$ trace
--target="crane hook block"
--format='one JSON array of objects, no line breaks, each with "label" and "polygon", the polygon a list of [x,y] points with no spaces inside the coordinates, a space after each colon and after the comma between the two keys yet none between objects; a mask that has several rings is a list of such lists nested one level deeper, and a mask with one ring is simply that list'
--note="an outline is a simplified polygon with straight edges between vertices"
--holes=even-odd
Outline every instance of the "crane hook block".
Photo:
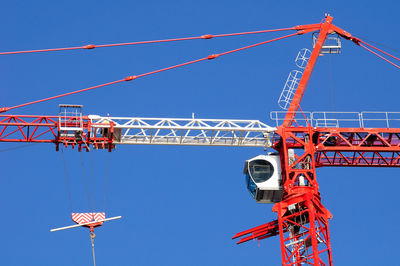
[{"label": "crane hook block", "polygon": [[84,226],[89,227],[94,227],[101,226],[103,223],[104,218],[105,220],[105,213],[103,212],[99,212],[95,213],[72,213],[72,219],[75,223],[80,224],[85,224],[98,221],[98,223],[96,223],[88,225],[84,225]]}]

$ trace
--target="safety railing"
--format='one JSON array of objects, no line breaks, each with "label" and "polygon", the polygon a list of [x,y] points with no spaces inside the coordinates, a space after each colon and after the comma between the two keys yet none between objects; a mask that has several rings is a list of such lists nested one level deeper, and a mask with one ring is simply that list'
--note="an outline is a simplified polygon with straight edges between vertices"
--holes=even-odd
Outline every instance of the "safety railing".
[{"label": "safety railing", "polygon": [[[292,125],[299,126],[307,126],[320,127],[365,128],[400,128],[400,112],[372,112],[368,111],[360,112],[302,112],[300,111],[296,113],[294,124]],[[282,124],[285,119],[287,112],[283,111],[272,111],[270,114],[270,119],[275,121],[277,127]]]}]

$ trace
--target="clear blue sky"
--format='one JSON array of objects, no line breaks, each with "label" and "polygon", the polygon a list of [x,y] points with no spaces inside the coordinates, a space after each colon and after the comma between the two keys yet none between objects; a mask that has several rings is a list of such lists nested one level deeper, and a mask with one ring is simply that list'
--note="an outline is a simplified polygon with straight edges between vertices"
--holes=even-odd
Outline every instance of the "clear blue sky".
[{"label": "clear blue sky", "polygon": [[[265,151],[255,148],[181,147],[146,146],[119,146],[110,156],[110,172],[107,197],[107,216],[123,215],[123,219],[106,224],[96,231],[97,265],[281,265],[279,239],[273,238],[262,241],[259,247],[255,241],[238,246],[230,239],[235,233],[276,219],[270,205],[257,205],[245,188],[242,172],[244,161]],[[334,23],[357,36],[399,49],[398,20],[399,3],[395,1],[368,2],[364,1],[70,1],[3,1],[1,8],[1,51],[48,48],[146,40],[279,28],[319,22],[327,11],[334,17]],[[57,115],[59,103],[83,104],[85,114],[151,117],[190,117],[193,112],[200,118],[258,119],[270,125],[269,112],[278,109],[277,101],[289,71],[296,68],[293,61],[300,48],[311,47],[311,35],[301,36],[138,80],[16,110],[13,114],[38,114]],[[91,251],[87,228],[51,233],[48,229],[71,224],[61,153],[52,145],[35,145],[10,151],[2,151],[18,145],[2,143],[0,155],[2,163],[0,195],[3,216],[0,221],[1,243],[0,265],[91,265]],[[142,73],[269,39],[278,34],[260,35],[128,47],[8,56],[0,57],[0,84],[3,94],[0,100],[0,106],[10,106]],[[337,168],[317,170],[323,204],[334,214],[330,223],[333,255],[335,265],[394,265],[398,259],[399,173],[398,169]],[[342,55],[320,58],[302,102],[303,111],[398,111],[398,88],[399,70],[349,42],[343,42]],[[87,211],[80,158],[84,160],[86,170],[90,169],[90,154],[66,150],[65,155],[71,180],[71,188],[74,212]],[[104,170],[107,154],[100,151],[93,154],[96,181],[95,195],[99,206],[103,204]],[[332,87],[329,80],[331,72],[333,78]],[[399,50],[392,52],[399,57]]]}]

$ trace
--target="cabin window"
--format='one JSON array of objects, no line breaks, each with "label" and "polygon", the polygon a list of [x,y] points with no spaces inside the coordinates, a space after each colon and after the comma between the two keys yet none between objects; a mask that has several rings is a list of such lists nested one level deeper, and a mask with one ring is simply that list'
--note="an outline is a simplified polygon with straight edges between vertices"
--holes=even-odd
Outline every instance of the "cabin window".
[{"label": "cabin window", "polygon": [[246,176],[246,184],[247,188],[252,195],[254,197],[255,197],[256,191],[256,185],[250,177],[249,173],[247,173]]},{"label": "cabin window", "polygon": [[249,166],[248,173],[250,173],[250,177],[254,180],[255,183],[261,183],[266,181],[272,176],[274,172],[274,168],[272,164],[268,161],[264,160],[256,160],[249,162]]}]

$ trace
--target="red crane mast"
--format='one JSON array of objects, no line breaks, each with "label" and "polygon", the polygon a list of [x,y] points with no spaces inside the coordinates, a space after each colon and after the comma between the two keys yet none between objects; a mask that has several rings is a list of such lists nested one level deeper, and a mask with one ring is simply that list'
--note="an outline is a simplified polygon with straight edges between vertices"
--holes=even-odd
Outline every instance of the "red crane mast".
[{"label": "red crane mast", "polygon": [[[272,236],[279,235],[281,247],[282,265],[332,265],[332,250],[331,246],[328,220],[332,218],[331,214],[322,204],[316,174],[316,168],[325,166],[388,167],[400,167],[400,146],[400,128],[330,128],[312,127],[304,115],[307,125],[302,127],[295,118],[300,107],[300,103],[315,65],[328,34],[335,33],[357,44],[361,41],[332,24],[333,17],[327,16],[321,26],[319,36],[282,124],[275,133],[272,147],[279,152],[281,158],[283,190],[284,194],[282,200],[273,206],[273,211],[277,213],[278,220],[236,234],[234,238],[243,238],[237,243],[242,243],[252,239],[264,239]],[[292,150],[296,151],[292,159],[290,154]]]}]

